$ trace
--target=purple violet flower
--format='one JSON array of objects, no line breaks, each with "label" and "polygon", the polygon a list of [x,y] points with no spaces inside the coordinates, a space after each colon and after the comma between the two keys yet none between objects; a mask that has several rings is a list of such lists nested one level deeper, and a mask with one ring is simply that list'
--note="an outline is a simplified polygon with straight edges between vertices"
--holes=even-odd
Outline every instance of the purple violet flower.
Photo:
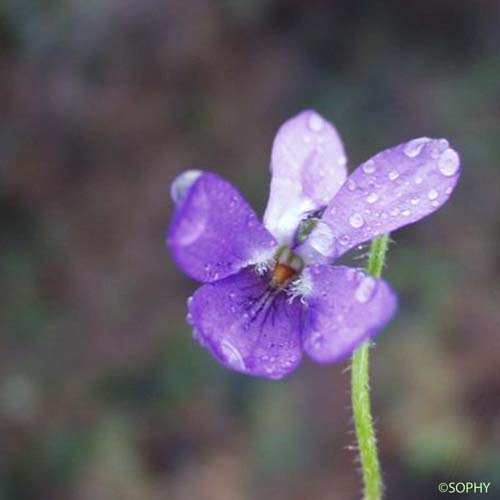
[{"label": "purple violet flower", "polygon": [[344,149],[336,128],[315,112],[308,109],[284,123],[277,133],[272,150],[270,195],[262,225],[252,209],[233,185],[211,172],[188,171],[180,175],[172,184],[172,196],[177,206],[168,234],[167,242],[178,266],[190,276],[204,284],[188,300],[188,320],[193,327],[195,337],[219,361],[228,368],[251,375],[279,379],[293,371],[301,361],[303,351],[318,363],[335,362],[350,355],[356,347],[379,332],[393,316],[397,307],[397,296],[386,281],[367,275],[363,270],[332,265],[336,259],[357,245],[421,219],[435,211],[448,200],[459,178],[460,158],[445,139],[418,138],[379,153],[361,165],[348,178]]}]

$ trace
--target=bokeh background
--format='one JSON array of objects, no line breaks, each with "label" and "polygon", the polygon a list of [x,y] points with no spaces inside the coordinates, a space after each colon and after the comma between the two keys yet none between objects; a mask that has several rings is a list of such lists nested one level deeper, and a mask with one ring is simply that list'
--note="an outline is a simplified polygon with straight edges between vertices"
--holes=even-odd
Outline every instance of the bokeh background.
[{"label": "bokeh background", "polygon": [[[447,137],[462,154],[464,173],[452,201],[433,217],[394,234],[386,275],[401,294],[401,307],[397,318],[378,340],[372,359],[373,400],[388,500],[440,500],[439,481],[491,481],[490,498],[500,498],[500,2],[482,0],[290,1],[258,0],[0,0],[0,500],[304,500],[355,500],[361,496],[350,409],[348,363],[320,367],[307,361],[284,382],[252,379],[226,371],[192,340],[185,318],[185,299],[197,286],[175,268],[163,242],[172,211],[168,187],[174,175],[191,166],[209,168],[233,181],[262,215],[268,192],[268,163],[273,134],[283,121],[303,108],[314,107],[336,124],[347,146],[350,168],[382,149],[421,135]],[[364,249],[353,258],[361,266]]]}]

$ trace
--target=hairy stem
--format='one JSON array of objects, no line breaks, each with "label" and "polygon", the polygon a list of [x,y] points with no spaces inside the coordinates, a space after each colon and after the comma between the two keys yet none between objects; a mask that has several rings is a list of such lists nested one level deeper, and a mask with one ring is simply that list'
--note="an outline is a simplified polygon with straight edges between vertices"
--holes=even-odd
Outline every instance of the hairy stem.
[{"label": "hairy stem", "polygon": [[[351,396],[355,428],[362,471],[364,490],[364,500],[381,500],[383,486],[375,432],[371,410],[369,378],[369,358],[370,342],[366,342],[353,353],[351,367]],[[389,235],[384,235],[372,241],[370,252],[366,268],[369,273],[379,278],[382,272],[389,241]]]}]

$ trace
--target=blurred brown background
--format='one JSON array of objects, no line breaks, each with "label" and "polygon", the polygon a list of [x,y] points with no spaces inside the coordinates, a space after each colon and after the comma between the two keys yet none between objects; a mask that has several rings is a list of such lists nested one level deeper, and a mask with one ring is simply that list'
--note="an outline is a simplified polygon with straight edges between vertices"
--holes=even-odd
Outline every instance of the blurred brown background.
[{"label": "blurred brown background", "polygon": [[347,364],[322,367],[308,362],[282,383],[253,379],[226,371],[192,340],[185,318],[185,299],[196,286],[174,267],[163,242],[172,207],[168,193],[171,179],[188,166],[210,168],[238,185],[261,215],[267,198],[269,153],[273,136],[281,122],[305,107],[314,107],[336,124],[346,144],[351,168],[381,149],[421,135],[446,136],[462,154],[464,173],[452,201],[432,218],[394,234],[386,274],[400,293],[401,306],[396,320],[380,338],[372,358],[373,398],[388,500],[440,500],[439,481],[491,481],[489,498],[500,498],[500,167],[500,2],[482,0],[356,1],[190,0],[0,0],[0,500],[286,500],[354,500],[361,497],[349,404]]}]

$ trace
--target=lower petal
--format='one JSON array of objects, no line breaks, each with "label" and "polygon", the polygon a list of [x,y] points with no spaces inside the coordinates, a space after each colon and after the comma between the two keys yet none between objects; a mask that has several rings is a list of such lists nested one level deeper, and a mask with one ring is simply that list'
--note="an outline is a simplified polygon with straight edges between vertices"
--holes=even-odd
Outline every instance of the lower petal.
[{"label": "lower petal", "polygon": [[236,274],[214,283],[206,284],[199,288],[188,302],[189,311],[188,319],[194,328],[195,336],[202,345],[208,349],[217,360],[227,367],[242,373],[276,379],[282,378],[297,367],[301,359],[301,348],[300,335],[303,318],[303,305],[298,301],[289,302],[288,297],[284,292],[270,289],[268,276],[258,274],[251,266]]},{"label": "lower petal", "polygon": [[305,271],[304,279],[308,284],[310,291],[305,299],[309,307],[308,319],[304,327],[303,348],[314,361],[322,363],[334,362],[349,356],[361,343],[377,334],[391,319],[397,308],[397,297],[388,283],[368,275],[364,271],[346,267],[334,267],[323,265],[309,266]]}]

